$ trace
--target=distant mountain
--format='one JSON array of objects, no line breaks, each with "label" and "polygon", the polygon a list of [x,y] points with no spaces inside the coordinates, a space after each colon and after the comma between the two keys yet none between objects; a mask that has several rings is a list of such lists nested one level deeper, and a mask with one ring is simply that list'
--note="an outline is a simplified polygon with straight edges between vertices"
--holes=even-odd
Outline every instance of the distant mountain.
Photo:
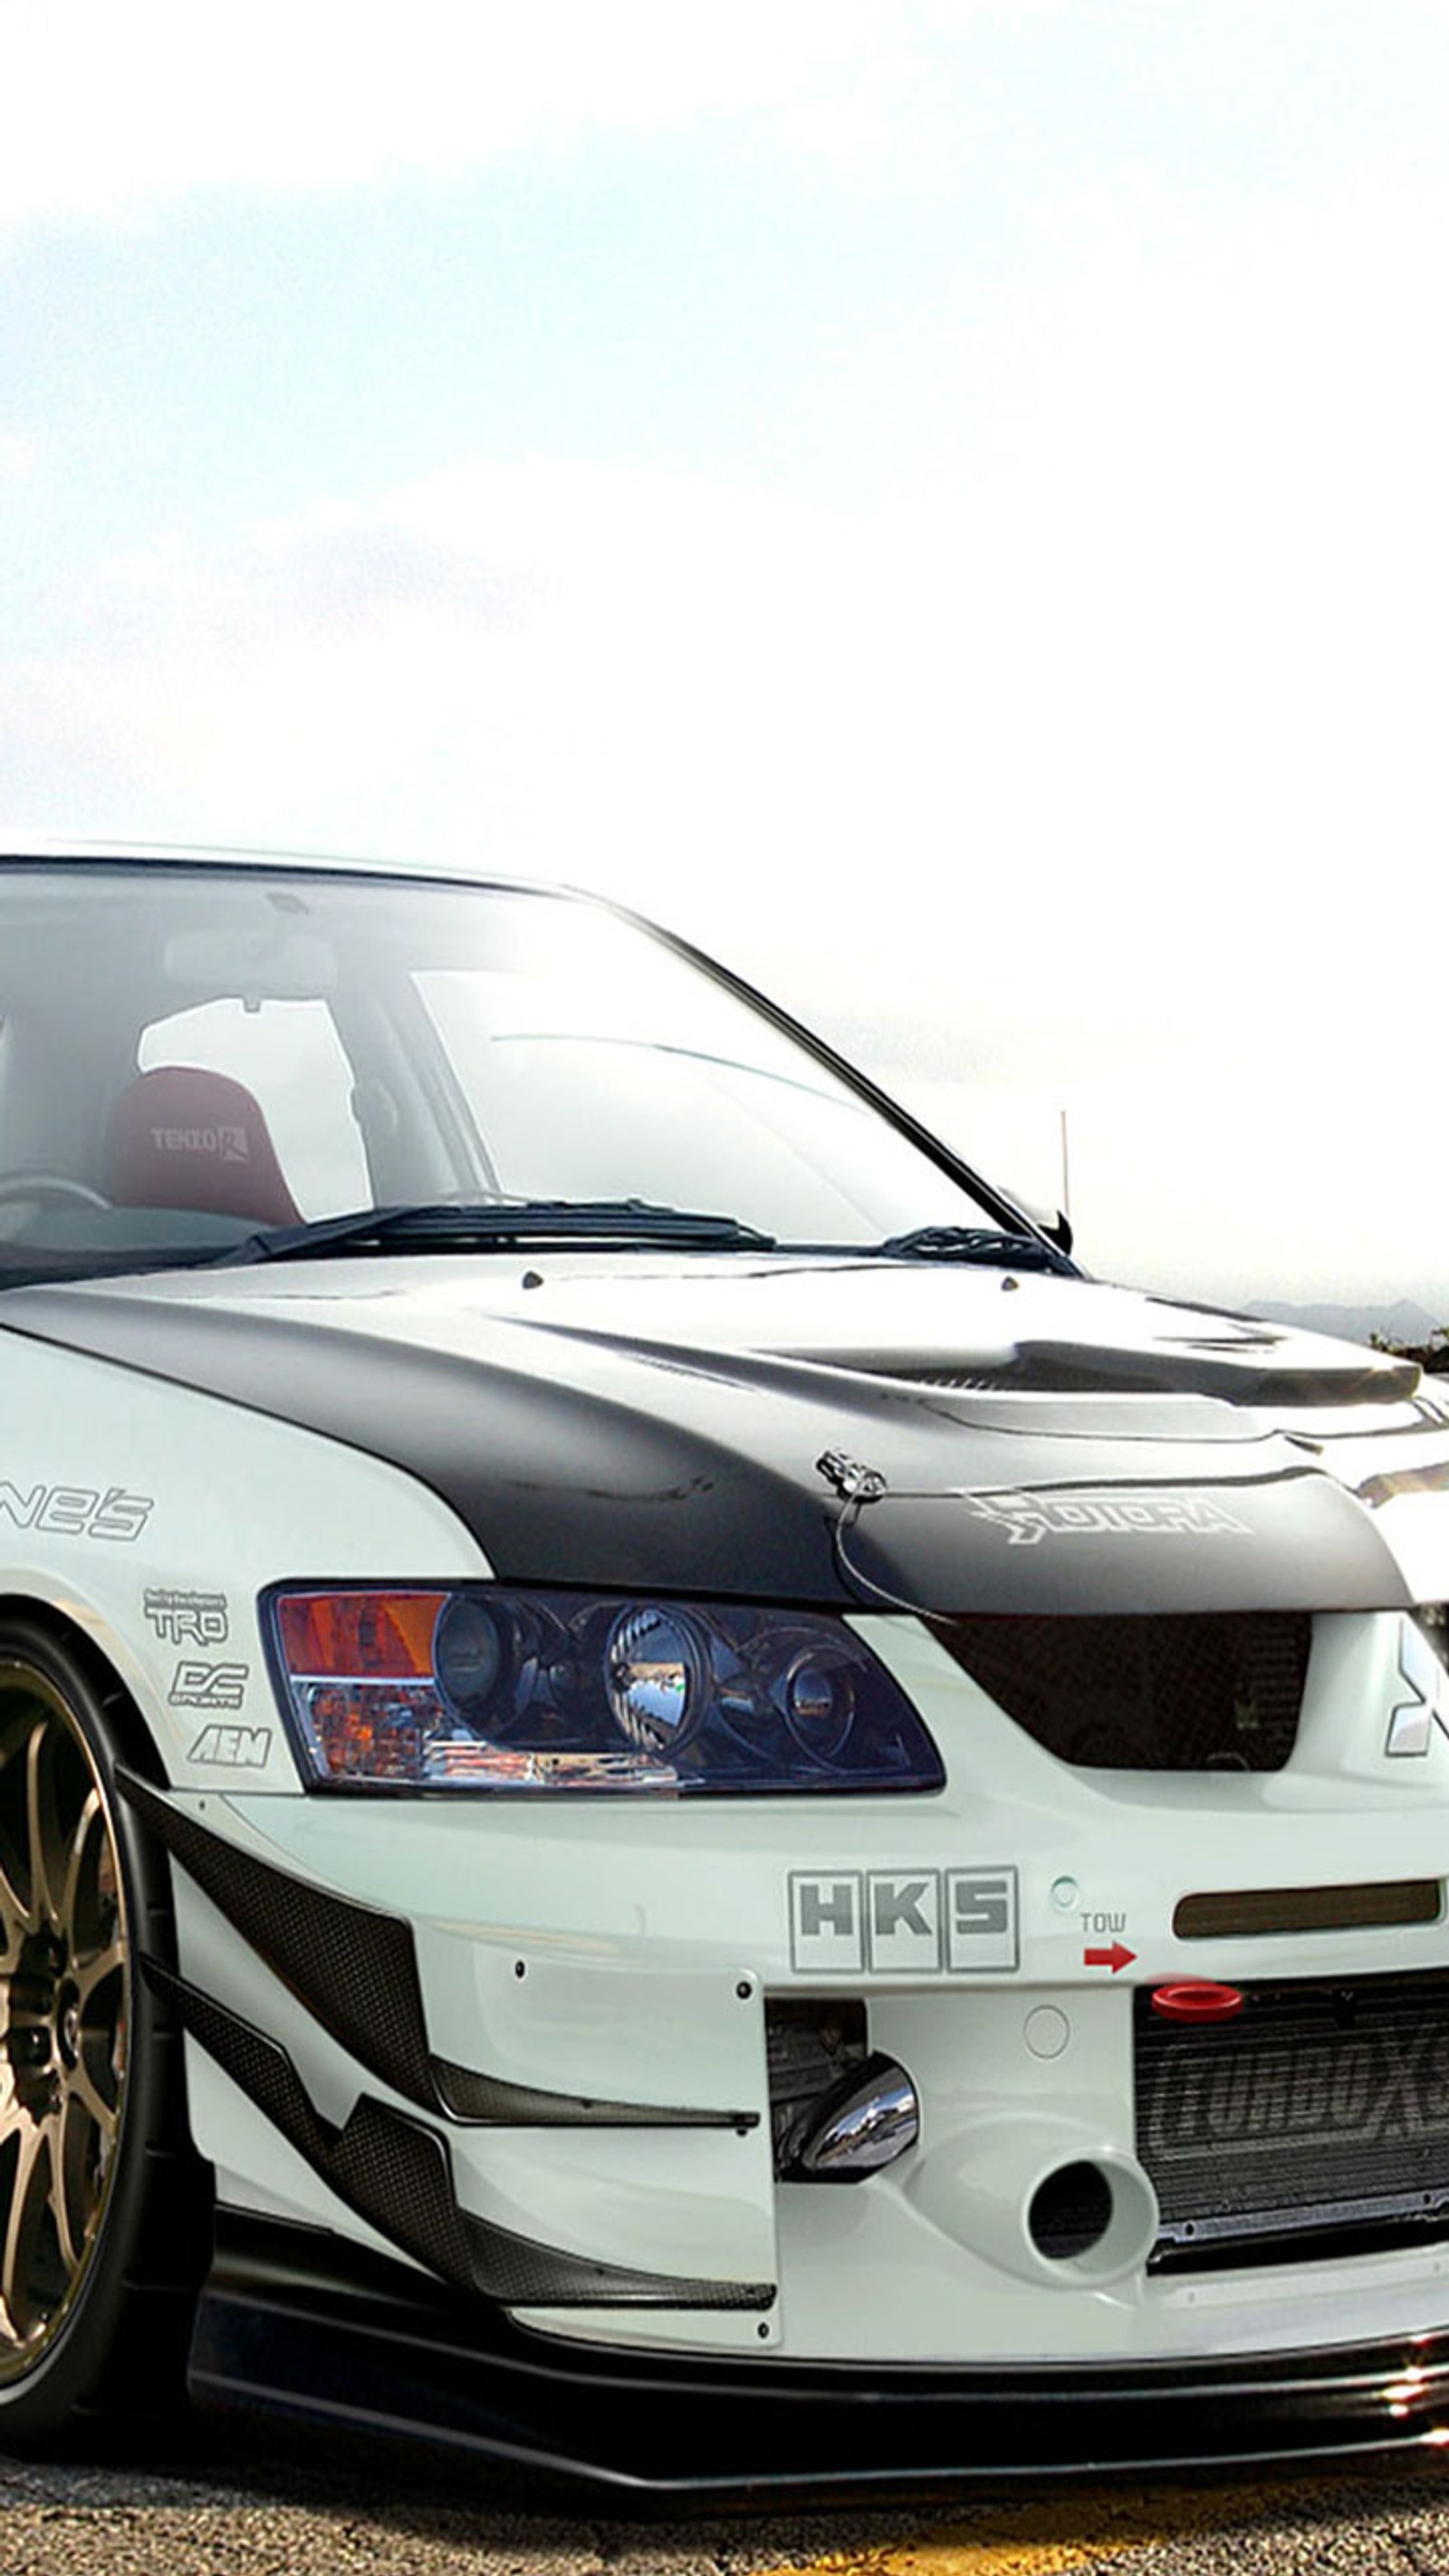
[{"label": "distant mountain", "polygon": [[1317,1303],[1299,1305],[1256,1299],[1249,1302],[1246,1310],[1262,1319],[1365,1344],[1376,1334],[1399,1345],[1422,1346],[1449,1323],[1449,1314],[1435,1316],[1408,1298],[1377,1306]]}]

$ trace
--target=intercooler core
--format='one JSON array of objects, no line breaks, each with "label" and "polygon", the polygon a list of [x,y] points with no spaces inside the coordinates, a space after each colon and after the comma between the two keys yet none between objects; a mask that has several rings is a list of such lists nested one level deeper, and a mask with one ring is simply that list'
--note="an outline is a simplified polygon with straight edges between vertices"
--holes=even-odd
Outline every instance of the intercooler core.
[{"label": "intercooler core", "polygon": [[1190,2027],[1156,2016],[1146,1989],[1135,1998],[1137,2152],[1157,2191],[1162,2221],[1149,2268],[1160,2270],[1305,2260],[1449,2234],[1449,1975],[1433,1972],[1359,1979],[1243,1984],[1244,2010],[1231,2020]]}]

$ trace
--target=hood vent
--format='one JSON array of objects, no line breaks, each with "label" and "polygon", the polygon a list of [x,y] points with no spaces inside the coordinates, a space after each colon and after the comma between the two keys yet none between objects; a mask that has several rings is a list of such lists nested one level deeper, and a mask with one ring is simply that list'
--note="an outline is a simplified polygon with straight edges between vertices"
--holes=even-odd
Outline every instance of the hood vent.
[{"label": "hood vent", "polygon": [[1080,1395],[1205,1395],[1248,1407],[1309,1408],[1402,1401],[1413,1394],[1420,1378],[1416,1364],[1314,1340],[1220,1340],[1183,1336],[1177,1339],[1153,1338],[1133,1347],[1022,1339],[1007,1353],[975,1363],[958,1351],[800,1351],[791,1355],[899,1383],[954,1391]]},{"label": "hood vent", "polygon": [[932,1629],[955,1659],[1018,1725],[1057,1759],[1077,1766],[1136,1771],[1276,1771],[1287,1763],[1295,1745],[1311,1636],[1311,1617],[1304,1612],[1165,1615],[1001,1616],[973,1614],[931,1620]]}]

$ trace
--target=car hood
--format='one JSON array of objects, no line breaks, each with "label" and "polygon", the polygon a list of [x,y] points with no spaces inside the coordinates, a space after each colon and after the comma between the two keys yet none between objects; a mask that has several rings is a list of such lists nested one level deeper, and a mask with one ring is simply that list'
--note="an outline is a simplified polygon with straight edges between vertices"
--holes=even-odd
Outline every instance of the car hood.
[{"label": "car hood", "polygon": [[[386,1458],[434,1488],[466,1522],[500,1578],[952,1611],[1384,1607],[1423,1597],[1426,1506],[1439,1591],[1449,1593],[1449,1411],[1412,1364],[1348,1344],[1076,1278],[877,1259],[549,1254],[527,1268],[514,1256],[343,1259],[11,1291],[0,1310],[4,1325],[270,1413]],[[1413,1504],[1413,1563],[1397,1540]]]}]

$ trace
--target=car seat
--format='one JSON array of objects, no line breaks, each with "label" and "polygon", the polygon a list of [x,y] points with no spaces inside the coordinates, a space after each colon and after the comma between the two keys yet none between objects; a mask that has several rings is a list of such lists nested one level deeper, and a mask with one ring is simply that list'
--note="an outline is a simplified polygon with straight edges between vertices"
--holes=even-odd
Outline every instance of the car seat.
[{"label": "car seat", "polygon": [[103,1163],[103,1186],[113,1203],[124,1206],[173,1208],[238,1216],[269,1227],[301,1223],[258,1100],[243,1084],[216,1071],[173,1065],[141,1074],[118,1099],[109,1119]]}]

